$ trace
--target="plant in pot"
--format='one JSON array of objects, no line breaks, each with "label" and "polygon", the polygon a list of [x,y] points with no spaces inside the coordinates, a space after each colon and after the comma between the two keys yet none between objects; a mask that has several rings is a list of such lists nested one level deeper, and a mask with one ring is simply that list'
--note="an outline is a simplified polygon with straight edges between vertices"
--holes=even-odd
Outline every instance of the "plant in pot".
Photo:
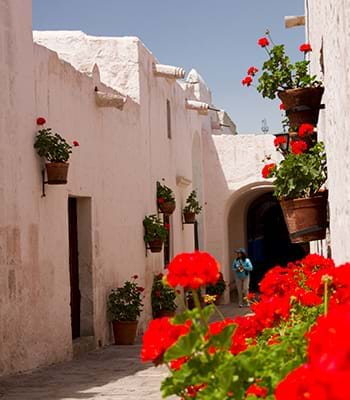
[{"label": "plant in pot", "polygon": [[176,294],[175,290],[164,282],[162,273],[155,275],[154,277],[151,294],[151,301],[153,317],[158,318],[166,316],[173,317],[175,313],[177,307],[176,300]]},{"label": "plant in pot", "polygon": [[226,283],[221,272],[219,272],[220,277],[219,275],[218,281],[214,284],[208,284],[206,287],[206,294],[211,296],[215,296],[215,304],[219,304],[220,299],[226,288]]},{"label": "plant in pot", "polygon": [[173,190],[166,186],[167,185],[162,185],[161,183],[157,181],[157,204],[159,208],[164,214],[169,215],[173,213],[176,207],[176,204],[174,195]]},{"label": "plant in pot", "polygon": [[112,322],[115,344],[127,345],[134,344],[135,341],[138,319],[143,308],[142,295],[144,288],[138,286],[136,281],[138,277],[137,275],[133,275],[130,280],[126,281],[122,287],[112,289],[108,297],[107,305],[108,319]]},{"label": "plant in pot", "polygon": [[[321,100],[324,89],[321,82],[317,80],[315,75],[308,73],[310,61],[306,60],[306,55],[313,50],[308,42],[300,45],[299,49],[304,55],[304,60],[291,63],[290,58],[286,55],[284,45],[274,45],[268,30],[265,35],[258,40],[258,45],[265,50],[268,56],[268,60],[263,63],[262,69],[262,73],[258,80],[257,90],[261,93],[263,97],[273,99],[277,96],[282,100],[282,108],[286,111],[291,131],[298,129],[302,123],[309,123],[313,125],[317,125],[319,110],[321,107]],[[254,76],[259,72],[258,68],[251,66],[248,70],[247,75],[242,81],[242,85],[251,86],[253,81]]]},{"label": "plant in pot", "polygon": [[327,191],[322,188],[327,179],[327,174],[326,155],[323,142],[319,142],[309,149],[307,149],[307,143],[302,140],[294,140],[291,144],[291,150],[284,153],[284,158],[279,164],[271,163],[267,164],[263,167],[262,174],[263,178],[274,178],[273,183],[275,188],[273,193],[279,200],[289,232],[290,238],[293,243],[301,243],[325,238],[327,223]]},{"label": "plant in pot", "polygon": [[[57,133],[53,133],[51,128],[44,128],[43,126],[46,122],[45,118],[41,117],[37,117],[37,125],[42,127],[38,131],[35,139],[34,146],[39,156],[44,158],[48,161],[45,165],[47,174],[47,184],[67,184],[67,178],[69,163],[67,162],[72,151],[72,146],[62,137]],[[79,146],[78,141],[73,141],[73,147]]]},{"label": "plant in pot", "polygon": [[200,213],[202,209],[197,199],[197,194],[196,190],[192,190],[186,201],[185,208],[184,206],[183,212],[185,223],[194,223],[196,218],[196,215]]},{"label": "plant in pot", "polygon": [[144,217],[143,224],[145,232],[144,236],[144,240],[146,244],[152,252],[161,252],[163,243],[167,237],[168,233],[167,228],[163,224],[159,217],[154,214],[152,214]]}]

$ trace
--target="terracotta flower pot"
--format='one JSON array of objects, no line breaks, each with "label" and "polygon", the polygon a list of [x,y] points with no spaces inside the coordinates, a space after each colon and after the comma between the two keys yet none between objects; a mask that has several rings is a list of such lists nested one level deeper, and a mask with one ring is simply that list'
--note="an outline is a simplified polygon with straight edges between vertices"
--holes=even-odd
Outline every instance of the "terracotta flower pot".
[{"label": "terracotta flower pot", "polygon": [[158,204],[159,208],[163,213],[167,215],[171,215],[174,211],[176,207],[176,203],[174,202],[163,202],[165,203],[160,203]]},{"label": "terracotta flower pot", "polygon": [[158,318],[166,317],[170,317],[170,318],[175,316],[175,312],[174,310],[170,310],[162,309],[157,312],[156,311],[155,317]]},{"label": "terracotta flower pot", "polygon": [[162,251],[163,241],[160,239],[155,239],[152,241],[148,242],[148,244],[150,251],[154,253],[158,253]]},{"label": "terracotta flower pot", "polygon": [[281,100],[285,107],[287,117],[288,117],[291,128],[298,128],[303,123],[308,123],[315,126],[317,125],[322,96],[324,91],[324,87],[312,87],[308,88],[304,88],[290,89],[278,92],[278,96]]},{"label": "terracotta flower pot", "polygon": [[67,183],[67,179],[69,163],[59,162],[49,162],[51,163],[46,163],[47,179],[47,183],[56,185],[59,184],[65,184]]},{"label": "terracotta flower pot", "polygon": [[136,336],[138,321],[113,321],[112,324],[115,343],[117,345],[130,345],[134,344]]},{"label": "terracotta flower pot", "polygon": [[184,215],[184,219],[185,223],[195,223],[196,219],[196,214],[193,212],[184,212],[183,215]]},{"label": "terracotta flower pot", "polygon": [[307,198],[302,198],[287,200],[281,200],[280,203],[292,243],[302,243],[311,241],[324,239],[326,235],[327,221],[327,204],[328,192],[324,191],[315,196]]}]

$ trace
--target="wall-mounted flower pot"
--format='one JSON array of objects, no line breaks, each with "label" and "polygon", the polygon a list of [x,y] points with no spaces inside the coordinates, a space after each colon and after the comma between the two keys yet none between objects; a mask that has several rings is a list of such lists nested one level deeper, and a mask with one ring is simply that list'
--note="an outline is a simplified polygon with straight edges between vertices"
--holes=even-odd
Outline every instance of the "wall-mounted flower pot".
[{"label": "wall-mounted flower pot", "polygon": [[311,87],[309,88],[304,88],[290,89],[278,92],[278,96],[284,105],[291,128],[298,128],[303,123],[308,123],[316,126],[318,121],[319,111],[321,107],[321,101],[324,90],[324,87]]},{"label": "wall-mounted flower pot", "polygon": [[327,221],[327,204],[328,192],[324,191],[317,195],[307,198],[302,198],[287,200],[281,200],[280,203],[288,230],[290,238],[292,243],[302,243],[311,241],[324,239],[326,235]]},{"label": "wall-mounted flower pot", "polygon": [[112,324],[115,343],[117,345],[130,345],[134,344],[136,336],[138,321],[113,321]]},{"label": "wall-mounted flower pot", "polygon": [[152,253],[158,253],[162,251],[163,241],[160,239],[154,239],[153,241],[149,241],[148,243],[148,247]]},{"label": "wall-mounted flower pot", "polygon": [[158,205],[161,212],[167,215],[171,215],[174,211],[176,207],[176,203],[174,202],[166,202],[162,203],[159,203]]},{"label": "wall-mounted flower pot", "polygon": [[54,185],[63,184],[67,184],[67,179],[69,163],[59,162],[49,162],[51,163],[46,163],[47,179],[47,183],[50,184]]},{"label": "wall-mounted flower pot", "polygon": [[174,310],[170,310],[162,309],[155,313],[155,318],[158,318],[167,317],[171,318],[175,316],[175,312]]},{"label": "wall-mounted flower pot", "polygon": [[196,219],[196,214],[193,212],[185,212],[183,213],[184,217],[184,222],[187,223],[195,223]]}]

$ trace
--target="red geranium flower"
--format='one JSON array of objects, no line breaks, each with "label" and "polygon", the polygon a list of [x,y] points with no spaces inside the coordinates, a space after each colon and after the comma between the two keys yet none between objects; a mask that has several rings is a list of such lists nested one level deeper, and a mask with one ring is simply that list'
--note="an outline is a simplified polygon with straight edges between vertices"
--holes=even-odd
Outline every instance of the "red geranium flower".
[{"label": "red geranium flower", "polygon": [[167,223],[163,226],[168,230],[170,229],[170,224]]},{"label": "red geranium flower", "polygon": [[254,395],[257,397],[262,398],[266,398],[268,392],[267,388],[259,386],[258,385],[253,383],[254,384],[250,385],[246,391],[246,396],[250,395]]},{"label": "red geranium flower", "polygon": [[36,120],[37,125],[44,125],[46,123],[46,119],[43,117],[38,117]]},{"label": "red geranium flower", "polygon": [[242,85],[250,86],[252,82],[252,77],[250,76],[245,77],[242,81]]},{"label": "red geranium flower", "polygon": [[173,370],[179,370],[182,366],[182,365],[188,361],[188,357],[184,356],[170,362],[170,368]]},{"label": "red geranium flower", "polygon": [[185,324],[177,325],[171,323],[169,317],[155,319],[150,321],[148,328],[143,337],[143,344],[141,352],[141,358],[143,362],[152,361],[157,363],[162,361],[163,353],[178,340],[180,336],[185,335],[190,331],[191,321],[187,321]]},{"label": "red geranium flower", "polygon": [[284,136],[279,136],[274,139],[274,144],[277,148],[278,147],[281,145],[286,143],[287,141],[286,137]]},{"label": "red geranium flower", "polygon": [[137,279],[138,277],[138,275],[136,274],[132,276],[132,279]]},{"label": "red geranium flower", "polygon": [[313,51],[312,50],[311,45],[309,43],[305,43],[301,45],[300,45],[299,49],[300,51],[305,53]]},{"label": "red geranium flower", "polygon": [[209,253],[196,251],[192,253],[183,253],[178,255],[169,263],[168,268],[167,281],[170,286],[175,287],[179,285],[196,289],[203,285],[216,283],[219,277],[219,273],[218,262]]},{"label": "red geranium flower", "polygon": [[313,134],[314,130],[314,126],[310,124],[306,123],[302,124],[301,124],[298,131],[299,135],[299,136],[304,137],[304,136]]},{"label": "red geranium flower", "polygon": [[255,74],[259,71],[258,68],[254,67],[256,66],[250,66],[247,72],[248,77],[249,76],[255,76]]},{"label": "red geranium flower", "polygon": [[258,45],[262,47],[265,47],[269,45],[269,40],[265,37],[261,37],[258,41]]},{"label": "red geranium flower", "polygon": [[161,197],[160,197],[157,199],[158,203],[159,204],[163,204],[165,201],[165,199]]},{"label": "red geranium flower", "polygon": [[142,287],[137,287],[137,290],[141,293],[146,289]]},{"label": "red geranium flower", "polygon": [[284,104],[282,102],[279,107],[280,110],[285,110],[286,109]]},{"label": "red geranium flower", "polygon": [[73,146],[76,147],[78,147],[80,145],[78,141],[74,140],[73,142]]},{"label": "red geranium flower", "polygon": [[306,142],[301,140],[296,140],[298,141],[293,141],[291,144],[291,150],[293,154],[300,154],[304,153],[307,149],[307,147],[308,147]]},{"label": "red geranium flower", "polygon": [[274,163],[270,163],[265,165],[262,170],[262,177],[265,178],[269,178],[271,174],[274,170],[276,168],[276,164]]}]

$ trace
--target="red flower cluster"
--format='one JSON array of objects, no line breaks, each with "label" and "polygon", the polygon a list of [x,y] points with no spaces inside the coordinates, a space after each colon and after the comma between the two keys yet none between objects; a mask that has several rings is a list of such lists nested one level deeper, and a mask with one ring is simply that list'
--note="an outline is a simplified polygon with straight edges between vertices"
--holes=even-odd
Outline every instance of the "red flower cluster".
[{"label": "red flower cluster", "polygon": [[158,204],[163,204],[165,201],[165,199],[161,197],[160,196],[157,200]]},{"label": "red flower cluster", "polygon": [[350,329],[350,304],[337,307],[330,311],[328,315],[320,317],[311,331],[308,336],[309,341],[308,350],[308,362],[290,373],[276,388],[276,400],[314,399],[321,400],[349,400],[349,394],[347,388],[347,384],[350,378],[350,345],[348,339],[348,333]]},{"label": "red flower cluster", "polygon": [[292,153],[297,155],[300,154],[304,153],[307,149],[308,147],[306,142],[302,140],[296,140],[291,143],[291,149]]},{"label": "red flower cluster", "polygon": [[278,147],[286,143],[287,141],[286,137],[284,136],[277,136],[274,140],[274,144],[277,148]]},{"label": "red flower cluster", "polygon": [[73,142],[73,146],[76,147],[78,147],[80,145],[78,141],[74,140]]},{"label": "red flower cluster", "polygon": [[259,71],[258,68],[254,67],[256,66],[252,66],[248,68],[247,75],[250,76],[255,76],[255,74]]},{"label": "red flower cluster", "polygon": [[268,392],[267,388],[263,387],[260,386],[254,383],[251,385],[250,385],[246,391],[246,396],[251,395],[255,395],[255,397],[260,398],[266,398]]},{"label": "red flower cluster", "polygon": [[309,43],[305,43],[301,45],[300,45],[299,49],[300,51],[305,53],[313,51],[312,50],[311,45]]},{"label": "red flower cluster", "polygon": [[250,86],[252,84],[252,80],[251,76],[247,76],[242,80],[242,84],[243,86],[247,85],[245,86]]},{"label": "red flower cluster", "polygon": [[313,134],[314,130],[314,126],[312,124],[304,123],[305,124],[301,124],[298,131],[299,136],[302,137]]},{"label": "red flower cluster", "polygon": [[44,125],[46,123],[46,119],[43,117],[38,117],[36,120],[37,125]]},{"label": "red flower cluster", "polygon": [[261,47],[265,47],[269,45],[269,40],[265,37],[261,37],[258,41],[258,45]]},{"label": "red flower cluster", "polygon": [[276,164],[274,163],[270,163],[265,165],[262,170],[262,177],[265,178],[269,178],[271,174],[275,169],[276,168]]},{"label": "red flower cluster", "polygon": [[218,263],[209,253],[196,251],[192,253],[183,253],[178,255],[169,263],[168,268],[167,281],[169,285],[175,288],[178,285],[194,289],[198,289],[200,286],[208,284],[215,284],[219,277],[219,268]]},{"label": "red flower cluster", "polygon": [[178,340],[180,336],[185,335],[190,331],[191,322],[189,321],[181,325],[176,325],[171,323],[169,317],[153,319],[149,324],[148,328],[143,337],[143,344],[141,352],[141,358],[143,362],[152,361],[157,364],[162,361],[163,353],[169,348]]},{"label": "red flower cluster", "polygon": [[282,103],[280,103],[279,109],[282,111],[286,109],[284,104]]}]

